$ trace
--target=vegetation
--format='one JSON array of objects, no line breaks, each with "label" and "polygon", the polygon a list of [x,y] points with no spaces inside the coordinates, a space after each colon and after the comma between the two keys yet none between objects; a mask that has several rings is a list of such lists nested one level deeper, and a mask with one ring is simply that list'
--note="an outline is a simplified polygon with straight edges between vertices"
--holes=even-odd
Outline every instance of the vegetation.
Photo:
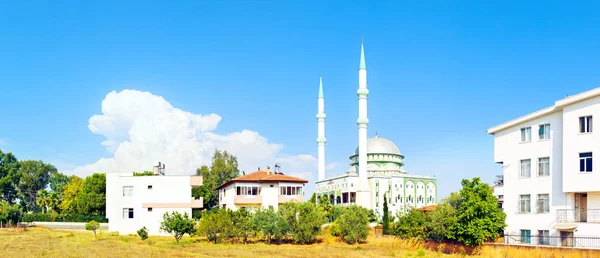
[{"label": "vegetation", "polygon": [[145,226],[143,227],[137,231],[137,233],[140,237],[142,240],[146,240],[148,237],[148,231],[146,227]]},{"label": "vegetation", "polygon": [[24,214],[21,221],[28,222],[32,222],[36,221],[43,222],[87,222],[91,220],[97,221],[101,223],[105,223],[109,221],[105,216],[101,215],[90,215],[80,214],[60,213],[53,212],[49,213],[44,214],[40,213]]},{"label": "vegetation", "polygon": [[316,241],[316,237],[320,234],[322,225],[327,221],[326,216],[322,208],[311,202],[301,203],[288,202],[279,207],[279,212],[289,226],[290,232],[295,242],[299,244],[304,244],[313,243]]},{"label": "vegetation", "polygon": [[203,216],[198,225],[197,234],[202,235],[207,237],[209,241],[213,241],[215,244],[219,242],[219,238],[225,235],[232,235],[233,227],[232,219],[230,213],[225,209],[219,209],[217,208]]},{"label": "vegetation", "polygon": [[342,214],[335,222],[339,228],[341,238],[348,243],[352,244],[365,242],[369,233],[369,212],[367,209],[354,205],[346,208]]},{"label": "vegetation", "polygon": [[175,211],[171,213],[166,212],[163,216],[163,221],[161,222],[160,229],[161,231],[172,234],[175,238],[178,243],[185,234],[191,234],[195,232],[195,223],[193,219],[187,215],[187,211],[183,214]]},{"label": "vegetation", "polygon": [[238,162],[236,157],[226,151],[215,150],[212,159],[212,165],[209,167],[204,165],[196,170],[196,175],[203,175],[203,185],[200,187],[192,190],[192,197],[203,197],[204,207],[210,209],[218,205],[218,192],[216,189],[221,185],[230,180],[239,176]]},{"label": "vegetation", "polygon": [[150,171],[145,171],[143,172],[133,172],[133,176],[153,176],[155,175],[154,172]]},{"label": "vegetation", "polygon": [[391,232],[389,232],[390,226],[390,220],[388,206],[387,197],[384,193],[383,211],[382,226],[382,233],[383,235],[387,235]]},{"label": "vegetation", "polygon": [[20,206],[16,204],[10,204],[6,201],[2,201],[0,204],[0,223],[4,224],[13,225],[14,225],[21,221],[22,215],[23,214],[22,210]]},{"label": "vegetation", "polygon": [[457,193],[453,193],[432,211],[426,215],[418,210],[412,210],[404,216],[400,216],[395,224],[394,234],[404,238],[415,238],[422,239],[429,238],[437,241],[450,240],[456,241],[470,247],[478,246],[487,241],[495,240],[504,229],[506,216],[503,212],[497,205],[497,199],[493,194],[489,185],[481,182],[479,178],[475,178],[472,180],[462,179],[462,189]]},{"label": "vegetation", "polygon": [[85,224],[85,229],[89,231],[93,231],[94,235],[94,236],[97,240],[97,236],[96,231],[100,226],[101,225],[97,222],[93,220]]}]

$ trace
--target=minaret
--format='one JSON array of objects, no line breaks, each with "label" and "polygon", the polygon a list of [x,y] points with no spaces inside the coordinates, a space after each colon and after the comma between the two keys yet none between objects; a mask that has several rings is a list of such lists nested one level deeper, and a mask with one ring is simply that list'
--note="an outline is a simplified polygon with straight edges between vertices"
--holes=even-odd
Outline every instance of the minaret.
[{"label": "minaret", "polygon": [[318,148],[318,181],[325,180],[325,145],[326,141],[325,134],[325,122],[326,116],[324,112],[324,99],[323,92],[322,77],[320,77],[320,82],[318,100],[318,113],[316,117],[318,122],[318,136],[317,140]]},{"label": "minaret", "polygon": [[367,98],[369,91],[367,88],[367,73],[364,52],[364,40],[361,46],[361,50],[359,71],[359,87],[357,91],[359,113],[357,121],[358,129],[359,154],[358,159],[358,166],[359,182],[360,186],[357,193],[357,204],[363,207],[370,209],[370,199],[371,199],[367,174],[367,127],[368,123],[367,112]]}]

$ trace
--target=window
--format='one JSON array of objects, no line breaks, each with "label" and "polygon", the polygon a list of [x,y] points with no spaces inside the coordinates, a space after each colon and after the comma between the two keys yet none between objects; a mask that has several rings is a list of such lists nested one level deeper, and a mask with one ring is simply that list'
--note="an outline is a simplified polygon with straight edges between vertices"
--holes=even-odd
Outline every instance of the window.
[{"label": "window", "polygon": [[150,190],[154,189],[153,188],[152,185],[148,185],[147,189]]},{"label": "window", "polygon": [[123,196],[132,196],[133,194],[133,186],[123,186]]},{"label": "window", "polygon": [[280,195],[286,195],[290,196],[297,195],[302,195],[302,187],[288,186],[280,186]]},{"label": "window", "polygon": [[525,159],[527,160],[521,160],[520,163],[520,177],[525,178],[530,178],[531,176],[531,160],[529,159]]},{"label": "window", "polygon": [[123,219],[133,219],[134,217],[134,209],[132,208],[123,208]]},{"label": "window", "polygon": [[152,212],[152,207],[148,207],[147,210],[148,212]]},{"label": "window", "polygon": [[545,140],[550,139],[550,124],[541,124],[543,125],[539,125],[538,135],[540,140]]},{"label": "window", "polygon": [[530,195],[520,195],[519,209],[519,213],[530,213]]},{"label": "window", "polygon": [[238,186],[237,188],[236,186],[236,191],[237,195],[242,195],[253,196],[260,195],[261,191],[261,188],[256,186]]},{"label": "window", "polygon": [[530,244],[531,242],[531,231],[529,230],[521,230],[521,243],[526,244]]},{"label": "window", "polygon": [[549,194],[538,194],[537,198],[537,213],[549,213]]},{"label": "window", "polygon": [[550,245],[549,232],[549,230],[538,230],[538,244],[541,245]]},{"label": "window", "polygon": [[592,172],[592,152],[588,152],[586,153],[581,153],[579,154],[580,166],[580,172]]},{"label": "window", "polygon": [[591,133],[592,131],[592,116],[585,116],[583,117],[579,117],[579,132],[582,133]]},{"label": "window", "polygon": [[527,127],[525,128],[521,128],[521,142],[530,142],[531,140],[531,127]]},{"label": "window", "polygon": [[544,157],[546,158],[539,158],[538,161],[538,176],[549,176],[550,174],[549,157]]}]

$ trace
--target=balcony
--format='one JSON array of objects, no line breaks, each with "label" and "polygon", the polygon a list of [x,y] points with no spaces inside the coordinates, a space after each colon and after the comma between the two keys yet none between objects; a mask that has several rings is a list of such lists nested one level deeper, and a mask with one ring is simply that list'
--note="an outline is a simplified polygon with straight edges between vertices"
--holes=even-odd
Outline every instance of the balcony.
[{"label": "balcony", "polygon": [[203,198],[201,197],[192,197],[191,200],[191,208],[203,208]]},{"label": "balcony", "polygon": [[303,196],[299,195],[279,195],[278,199],[278,203],[283,203],[292,201],[297,202],[303,202]]},{"label": "balcony", "polygon": [[557,223],[574,223],[572,222],[581,223],[600,223],[600,209],[559,209],[556,213],[556,219]]},{"label": "balcony", "polygon": [[190,184],[193,188],[197,188],[201,186],[202,186],[203,181],[203,177],[201,176],[190,176]]},{"label": "balcony", "polygon": [[234,197],[234,203],[237,204],[262,204],[262,196],[258,195],[238,195]]}]

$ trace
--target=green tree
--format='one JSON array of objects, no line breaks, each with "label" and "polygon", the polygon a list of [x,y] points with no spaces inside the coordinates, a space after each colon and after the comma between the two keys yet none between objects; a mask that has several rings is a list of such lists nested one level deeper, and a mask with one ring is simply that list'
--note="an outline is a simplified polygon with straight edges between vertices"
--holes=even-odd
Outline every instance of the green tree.
[{"label": "green tree", "polygon": [[69,177],[61,173],[57,172],[56,173],[52,173],[50,176],[49,181],[50,188],[52,192],[57,194],[57,197],[59,200],[62,199],[62,193],[64,189],[64,188],[69,181]]},{"label": "green tree", "polygon": [[44,189],[48,186],[50,175],[57,172],[56,168],[52,165],[43,163],[42,161],[27,160],[23,161],[20,161],[20,167],[19,169],[21,176],[18,187],[18,194],[19,198],[24,204],[26,209],[30,211],[39,211],[39,207],[36,203],[37,195],[40,190]]},{"label": "green tree", "polygon": [[0,222],[4,224],[14,225],[15,224],[22,220],[23,212],[20,206],[16,204],[12,204],[12,206],[9,202],[5,201],[0,202]]},{"label": "green tree", "polygon": [[[204,206],[210,209],[218,205],[218,192],[217,188],[223,184],[239,176],[238,162],[236,157],[226,151],[216,150],[213,154],[211,167],[203,166],[196,170],[196,175],[203,175],[203,186],[199,188],[206,188],[195,193],[203,195]],[[198,195],[193,197],[199,197]]]},{"label": "green tree", "polygon": [[252,233],[254,231],[252,225],[252,215],[245,209],[239,209],[234,212],[231,212],[231,216],[233,227],[235,237],[241,238],[244,244],[247,243],[248,238]]},{"label": "green tree", "polygon": [[324,195],[319,198],[319,202],[318,204],[322,209],[324,211],[327,218],[329,222],[331,222],[335,221],[335,216],[332,216],[333,209],[334,207],[331,203],[329,199],[326,195]]},{"label": "green tree", "polygon": [[499,236],[499,232],[503,231],[506,225],[505,222],[506,214],[497,206],[497,200],[488,184],[481,182],[480,178],[475,177],[473,180],[463,179],[461,183],[462,187],[459,193],[459,207],[457,211],[457,222],[451,226],[451,234],[454,239],[468,246],[477,246],[482,244],[487,240],[494,240]]},{"label": "green tree", "polygon": [[425,229],[426,217],[424,213],[416,209],[412,209],[406,215],[399,216],[394,228],[394,234],[403,238],[417,238],[424,239],[426,235]]},{"label": "green tree", "polygon": [[86,177],[85,181],[83,182],[81,191],[76,198],[75,204],[77,212],[81,214],[92,215],[104,215],[106,208],[106,175],[104,174],[96,173],[91,176]]},{"label": "green tree", "polygon": [[353,205],[346,208],[343,213],[335,222],[337,227],[338,225],[341,236],[346,242],[351,244],[366,241],[367,237],[369,233],[369,210],[355,205]]},{"label": "green tree", "polygon": [[89,231],[93,231],[94,235],[95,238],[97,239],[96,231],[99,227],[100,226],[99,223],[94,220],[91,221],[85,224],[85,229]]},{"label": "green tree", "polygon": [[227,235],[232,235],[233,228],[233,224],[232,220],[231,215],[226,209],[220,209],[216,208],[207,213],[208,214],[203,215],[199,222],[197,230],[197,234],[206,236],[209,241],[213,241],[215,244],[218,243],[220,238]]},{"label": "green tree", "polygon": [[0,195],[1,199],[6,201],[10,204],[14,204],[16,199],[18,198],[18,187],[21,176],[19,169],[20,168],[20,164],[16,158],[12,153],[3,153],[0,149]]},{"label": "green tree", "polygon": [[311,197],[308,202],[310,202],[315,204],[317,203],[316,198],[316,193],[313,193]]},{"label": "green tree", "polygon": [[172,234],[175,238],[178,243],[185,234],[191,234],[196,231],[195,227],[195,223],[193,219],[187,215],[187,211],[183,214],[175,211],[171,213],[166,212],[163,216],[163,221],[161,222],[160,229],[163,233],[164,232]]},{"label": "green tree", "polygon": [[386,194],[384,194],[383,210],[382,227],[382,231],[383,235],[387,235],[391,232],[389,232],[390,224],[390,220],[388,206]]},{"label": "green tree", "polygon": [[272,206],[267,209],[263,209],[261,208],[257,210],[253,218],[252,223],[254,228],[267,238],[267,243],[270,244],[275,234],[279,232],[278,228],[279,218],[278,214],[274,210]]},{"label": "green tree", "polygon": [[79,195],[81,193],[84,180],[76,176],[69,176],[69,182],[64,186],[62,194],[63,198],[58,207],[62,212],[72,213],[70,214],[76,213],[77,209],[76,204],[76,199]]},{"label": "green tree", "polygon": [[283,217],[289,226],[295,242],[299,244],[316,243],[316,238],[321,232],[321,227],[327,220],[324,212],[321,207],[311,202],[301,203],[296,203],[288,202],[279,207]]},{"label": "green tree", "polygon": [[428,238],[435,240],[439,242],[448,239],[452,239],[452,234],[450,230],[455,224],[457,219],[456,214],[456,209],[450,205],[449,205],[447,200],[445,200],[436,206],[435,210],[429,212],[426,217],[426,230]]}]

